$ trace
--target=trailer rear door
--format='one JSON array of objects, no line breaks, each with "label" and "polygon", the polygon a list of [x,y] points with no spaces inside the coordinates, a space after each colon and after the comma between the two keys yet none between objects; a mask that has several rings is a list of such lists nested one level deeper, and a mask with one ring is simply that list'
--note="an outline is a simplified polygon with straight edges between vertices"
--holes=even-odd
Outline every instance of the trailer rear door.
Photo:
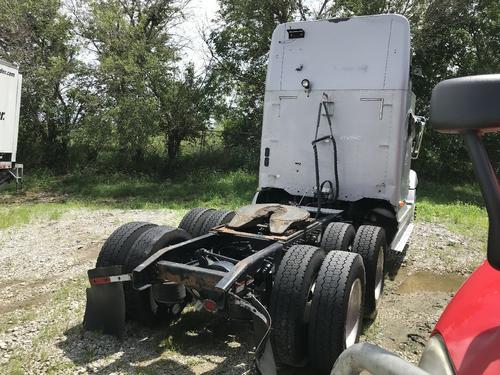
[{"label": "trailer rear door", "polygon": [[17,141],[18,135],[19,115],[21,87],[22,77],[15,66],[0,60],[0,164],[6,165],[16,161]]}]

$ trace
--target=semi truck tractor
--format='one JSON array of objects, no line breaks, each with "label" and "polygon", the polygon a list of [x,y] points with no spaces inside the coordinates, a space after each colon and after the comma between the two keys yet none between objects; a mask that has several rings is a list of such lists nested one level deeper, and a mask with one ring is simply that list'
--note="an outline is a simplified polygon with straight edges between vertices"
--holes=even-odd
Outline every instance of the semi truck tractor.
[{"label": "semi truck tractor", "polygon": [[403,253],[413,229],[416,199],[417,175],[411,168],[411,160],[418,155],[425,120],[415,115],[415,97],[412,92],[410,30],[407,19],[397,14],[280,24],[274,31],[271,42],[266,83],[258,187],[252,203],[233,211],[197,207],[189,211],[176,228],[145,222],[132,222],[119,227],[103,245],[94,269],[88,271],[89,283],[84,324],[85,329],[123,335],[126,320],[147,323],[177,319],[187,304],[233,319],[246,319],[254,324],[254,332],[257,337],[256,366],[262,374],[275,374],[278,366],[311,366],[317,373],[327,374],[342,351],[357,342],[365,319],[374,319],[383,293],[384,277],[393,256]]}]

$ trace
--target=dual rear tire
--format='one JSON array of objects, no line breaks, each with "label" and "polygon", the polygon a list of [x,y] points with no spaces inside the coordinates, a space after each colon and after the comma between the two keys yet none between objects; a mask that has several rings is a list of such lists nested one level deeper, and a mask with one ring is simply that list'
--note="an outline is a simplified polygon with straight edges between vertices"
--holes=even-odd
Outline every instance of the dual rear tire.
[{"label": "dual rear tire", "polygon": [[131,222],[123,225],[116,229],[108,238],[102,247],[97,259],[96,267],[104,267],[116,265],[124,265],[130,249],[136,240],[146,231],[156,226],[155,224],[144,222]]},{"label": "dual rear tire", "polygon": [[195,208],[188,211],[179,224],[179,228],[183,229],[192,235],[194,238],[208,233],[213,228],[220,225],[228,223],[235,215],[234,211],[209,209],[205,208]]},{"label": "dual rear tire", "polygon": [[308,361],[320,374],[327,374],[342,351],[357,342],[362,328],[363,317],[375,318],[384,283],[384,260],[387,246],[384,228],[364,224],[356,231],[351,224],[335,222],[328,225],[323,234],[319,248],[313,246],[299,245],[292,246],[285,254],[278,269],[273,286],[270,308],[273,324],[271,339],[274,355],[279,363],[294,366],[302,366]]},{"label": "dual rear tire", "polygon": [[380,227],[368,225],[363,225],[358,228],[351,251],[358,254],[362,257],[366,272],[366,294],[364,310],[366,318],[374,319],[377,313],[377,308],[383,292],[385,271],[384,267],[385,263],[385,255],[387,251],[387,243],[384,229]]},{"label": "dual rear tire", "polygon": [[[226,223],[232,219],[234,212],[230,211],[201,208],[196,208],[189,211],[182,220],[178,228],[163,226],[145,222],[130,222],[119,227],[110,235],[101,249],[95,267],[105,267],[119,265],[123,266],[123,272],[128,273],[159,250],[167,246],[179,243],[204,234],[214,227]],[[130,283],[125,283],[124,288],[127,320],[137,321],[148,325],[170,321],[181,313],[187,302],[185,286],[170,282],[166,282],[141,291],[135,290]]]},{"label": "dual rear tire", "polygon": [[384,229],[380,227],[369,225],[361,225],[356,232],[352,224],[340,222],[331,222],[325,229],[322,236],[320,247],[325,253],[334,250],[357,253],[362,257],[366,273],[366,294],[364,311],[366,316],[372,319],[376,316],[377,308],[384,286],[384,278],[387,248],[386,238]]},{"label": "dual rear tire", "polygon": [[[138,265],[162,248],[191,239],[190,235],[185,230],[142,222],[132,222],[123,225],[114,231],[103,245],[97,260],[96,267],[106,267],[116,265],[123,265],[123,272],[129,273]],[[179,315],[185,305],[185,299],[186,295],[184,286],[173,283],[166,283],[141,291],[135,290],[130,283],[124,283],[124,289],[127,320],[136,321],[149,325],[157,323],[167,322]]]},{"label": "dual rear tire", "polygon": [[329,373],[334,362],[343,350],[358,340],[362,325],[365,276],[362,258],[357,254],[332,250],[326,255],[320,248],[304,245],[291,246],[284,256],[278,270],[273,287],[270,310],[273,322],[271,341],[276,359],[279,363],[295,366],[304,365],[308,360],[320,373]]},{"label": "dual rear tire", "polygon": [[[124,287],[127,317],[131,320],[139,321],[145,324],[167,322],[177,317],[185,306],[186,292],[184,285],[171,282],[166,282],[141,291],[136,290],[129,284],[125,284]],[[131,247],[125,260],[125,271],[130,272],[141,263],[159,250],[168,246],[191,239],[191,236],[183,230],[165,226],[156,226],[149,229],[138,238]]]},{"label": "dual rear tire", "polygon": [[327,253],[333,250],[346,251],[350,251],[352,247],[356,233],[356,231],[353,225],[348,223],[340,222],[333,222],[328,224],[323,233],[321,239],[320,248],[326,253]]}]

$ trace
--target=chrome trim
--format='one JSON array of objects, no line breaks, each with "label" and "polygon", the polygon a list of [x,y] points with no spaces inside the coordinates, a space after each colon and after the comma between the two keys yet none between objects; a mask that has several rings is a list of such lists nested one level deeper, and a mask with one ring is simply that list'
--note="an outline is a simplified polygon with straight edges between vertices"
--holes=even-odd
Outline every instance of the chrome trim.
[{"label": "chrome trim", "polygon": [[367,371],[373,375],[430,375],[429,373],[404,360],[395,354],[390,352],[375,345],[367,343],[358,343],[345,350],[339,357],[335,363],[330,375],[358,375]]}]

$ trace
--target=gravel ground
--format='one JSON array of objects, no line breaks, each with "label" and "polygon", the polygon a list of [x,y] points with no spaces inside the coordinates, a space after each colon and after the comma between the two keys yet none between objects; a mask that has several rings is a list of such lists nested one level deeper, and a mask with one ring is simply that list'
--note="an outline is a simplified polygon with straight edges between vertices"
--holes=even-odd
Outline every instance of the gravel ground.
[{"label": "gravel ground", "polygon": [[[118,226],[125,222],[140,220],[170,225],[176,225],[184,212],[164,210],[95,210],[80,209],[67,212],[60,219],[46,221],[0,230],[0,265],[3,271],[0,277],[0,373],[23,374],[88,374],[243,374],[252,372],[253,344],[249,327],[246,323],[229,322],[202,312],[187,311],[176,324],[157,330],[128,324],[125,340],[83,331],[81,325],[85,304],[86,270],[93,267],[99,250],[106,238]],[[430,332],[445,305],[465,278],[484,258],[483,243],[455,234],[438,224],[418,223],[406,256],[398,275],[386,281],[386,288],[377,319],[372,324],[366,324],[362,339],[379,344],[414,362],[418,360]]]}]

